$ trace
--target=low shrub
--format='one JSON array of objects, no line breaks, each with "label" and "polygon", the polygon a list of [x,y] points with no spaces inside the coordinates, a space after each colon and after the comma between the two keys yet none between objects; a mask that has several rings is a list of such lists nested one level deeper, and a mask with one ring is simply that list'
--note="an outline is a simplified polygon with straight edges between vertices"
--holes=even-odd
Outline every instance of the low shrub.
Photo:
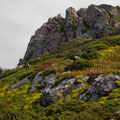
[{"label": "low shrub", "polygon": [[67,53],[67,58],[72,60],[76,60],[75,55],[71,53],[69,53],[68,55]]},{"label": "low shrub", "polygon": [[118,35],[119,36],[114,36],[109,38],[105,41],[103,43],[107,45],[112,46],[120,45],[120,36]]},{"label": "low shrub", "polygon": [[98,50],[96,51],[101,50],[103,50],[108,48],[109,47],[105,44],[94,44],[89,46],[85,48],[84,49],[84,50],[92,52],[90,51],[93,51]]},{"label": "low shrub", "polygon": [[21,70],[23,68],[15,68],[17,69],[12,69],[4,72],[1,77],[2,78],[7,77]]},{"label": "low shrub", "polygon": [[89,60],[95,59],[99,57],[100,56],[99,53],[95,52],[92,52],[88,53],[83,53],[81,57],[84,59]]},{"label": "low shrub", "polygon": [[92,67],[93,65],[94,64],[89,61],[84,59],[78,59],[80,60],[76,60],[71,64],[65,67],[65,71],[72,70],[81,70]]},{"label": "low shrub", "polygon": [[47,69],[41,73],[42,77],[44,77],[51,74],[52,73],[56,73],[56,71],[55,70]]},{"label": "low shrub", "polygon": [[34,65],[43,61],[45,60],[42,58],[36,58],[38,59],[31,60],[28,62],[30,65]]}]

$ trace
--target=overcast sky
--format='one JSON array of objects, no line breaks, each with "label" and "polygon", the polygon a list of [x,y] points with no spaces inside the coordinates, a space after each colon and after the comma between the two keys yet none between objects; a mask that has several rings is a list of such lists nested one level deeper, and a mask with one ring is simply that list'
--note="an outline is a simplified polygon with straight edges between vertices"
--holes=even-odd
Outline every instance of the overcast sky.
[{"label": "overcast sky", "polygon": [[98,4],[96,5],[103,4],[107,4],[116,5],[114,6],[120,5],[120,0],[0,0],[0,66],[4,68],[15,68],[19,60],[19,58],[23,58],[24,55],[27,48],[28,43],[30,39],[31,35],[33,35],[35,31],[36,30],[45,22],[47,21],[49,17],[51,17],[55,16],[59,13],[60,13],[64,16],[65,15],[65,11],[67,8],[72,6],[73,7],[77,10],[81,8],[87,7],[91,4]]}]

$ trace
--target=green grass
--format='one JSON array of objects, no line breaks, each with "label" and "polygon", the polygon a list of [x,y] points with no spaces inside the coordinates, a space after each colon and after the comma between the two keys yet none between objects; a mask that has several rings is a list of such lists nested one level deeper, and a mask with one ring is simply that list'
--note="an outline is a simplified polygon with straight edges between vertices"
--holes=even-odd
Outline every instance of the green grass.
[{"label": "green grass", "polygon": [[[89,102],[84,102],[77,99],[78,95],[85,93],[90,86],[89,84],[86,84],[81,88],[77,91],[73,90],[70,88],[72,92],[64,98],[60,99],[57,103],[49,106],[45,108],[41,106],[41,96],[40,89],[44,88],[45,84],[43,85],[39,84],[36,91],[29,93],[30,83],[24,85],[19,88],[12,91],[9,90],[10,86],[26,77],[32,80],[37,73],[41,71],[43,77],[52,73],[56,73],[58,77],[56,81],[52,87],[59,85],[64,79],[77,78],[77,76],[85,76],[93,74],[103,74],[107,75],[113,73],[111,74],[116,74],[120,73],[120,36],[119,35],[115,36],[111,36],[98,39],[79,39],[81,38],[74,39],[64,45],[64,46],[57,48],[58,50],[54,51],[55,55],[52,54],[45,56],[42,58],[35,59],[28,62],[31,66],[27,67],[13,69],[5,72],[0,80],[0,120],[9,119],[15,119],[19,120],[23,119],[28,120],[82,120],[109,120],[113,119],[118,120],[120,119],[120,114],[118,113],[120,104],[118,100],[120,96],[120,82],[116,81],[117,88],[107,96],[95,101]],[[79,57],[83,57],[84,59],[77,60],[73,58],[75,55],[79,55]],[[70,72],[63,74],[61,73],[65,72],[65,69],[70,70]],[[82,83],[81,79],[80,81],[76,81]]]}]

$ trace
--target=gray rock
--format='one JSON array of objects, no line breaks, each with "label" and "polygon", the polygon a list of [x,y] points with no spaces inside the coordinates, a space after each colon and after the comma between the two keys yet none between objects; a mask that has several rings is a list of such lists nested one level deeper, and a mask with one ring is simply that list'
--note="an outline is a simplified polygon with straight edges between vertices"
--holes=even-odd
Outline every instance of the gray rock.
[{"label": "gray rock", "polygon": [[16,89],[23,85],[27,84],[31,81],[27,78],[22,79],[21,81],[19,81],[11,86],[10,89],[11,90]]},{"label": "gray rock", "polygon": [[90,93],[88,94],[84,94],[79,96],[79,99],[82,100],[90,100],[88,101],[96,100],[102,97],[109,95],[113,90],[117,88],[116,84],[115,83],[116,80],[120,80],[120,76],[116,75],[114,75],[107,77],[102,77],[102,75],[101,75],[97,77],[94,81],[90,88],[88,89],[87,93]]},{"label": "gray rock", "polygon": [[46,76],[41,83],[41,84],[45,84],[45,89],[44,87],[41,91],[42,93],[47,92],[45,93],[49,92],[52,86],[56,80],[56,76],[57,77],[55,74],[51,74],[47,76]]},{"label": "gray rock", "polygon": [[120,21],[114,20],[110,22],[109,20],[114,17],[116,16],[120,16],[120,7],[115,7],[108,5],[102,5],[98,6],[96,5],[92,5],[87,8],[83,8],[77,11],[73,8],[71,7],[66,10],[66,15],[64,19],[60,14],[58,16],[51,18],[48,19],[48,22],[44,23],[41,28],[39,28],[31,38],[31,39],[28,45],[27,50],[23,59],[20,59],[19,64],[17,65],[19,65],[23,64],[32,59],[34,59],[42,56],[49,53],[52,50],[58,47],[63,45],[74,38],[80,37],[81,38],[98,38],[111,34],[119,34],[119,31],[114,30],[114,31],[109,28],[114,27],[120,27]]},{"label": "gray rock", "polygon": [[[61,93],[63,93],[64,92],[67,87],[68,89],[68,86],[73,84],[76,79],[75,78],[71,79],[67,79],[62,81],[59,85],[54,87],[55,88],[50,88],[48,92],[48,88],[46,93],[46,87],[43,92],[43,90],[40,91],[44,93],[43,94],[41,97],[41,102],[44,107],[46,107],[51,104],[54,103],[55,103],[60,99],[55,99],[55,97]],[[50,102],[48,105],[48,101],[50,101]]]},{"label": "gray rock", "polygon": [[41,72],[37,73],[31,83],[31,87],[30,92],[35,91],[37,87],[38,84],[42,81]]}]

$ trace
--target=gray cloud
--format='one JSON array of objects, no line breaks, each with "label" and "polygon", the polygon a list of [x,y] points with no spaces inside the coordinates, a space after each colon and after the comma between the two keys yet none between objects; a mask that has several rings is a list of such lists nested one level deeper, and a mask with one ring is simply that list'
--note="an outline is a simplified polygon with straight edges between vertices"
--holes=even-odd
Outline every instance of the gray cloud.
[{"label": "gray cloud", "polygon": [[70,7],[71,6],[76,7],[74,8],[79,9],[82,7],[86,7],[91,4],[106,4],[119,5],[120,3],[120,1],[118,0],[96,0],[92,1],[88,0],[0,0],[0,66],[4,68],[11,68],[16,67],[17,64],[19,59],[23,57],[27,47],[27,45],[30,39],[31,35],[33,35],[36,29],[40,27],[44,22],[46,22],[49,17],[51,17],[55,16],[59,13],[62,13],[63,17],[64,16],[66,8]]}]

